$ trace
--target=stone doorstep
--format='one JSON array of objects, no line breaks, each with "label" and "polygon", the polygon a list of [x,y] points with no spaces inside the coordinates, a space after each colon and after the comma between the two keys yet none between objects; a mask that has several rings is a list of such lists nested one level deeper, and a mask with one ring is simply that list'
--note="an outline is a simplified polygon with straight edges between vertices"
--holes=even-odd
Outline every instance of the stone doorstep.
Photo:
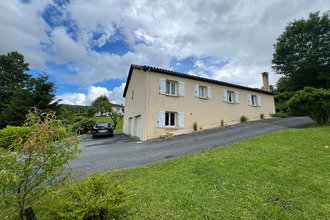
[{"label": "stone doorstep", "polygon": [[[170,137],[182,135],[191,133],[195,132],[193,129],[180,129],[182,130],[178,130],[166,132],[161,134],[162,135],[166,135],[167,133],[171,133],[174,134],[168,137]],[[198,129],[196,132],[200,132],[201,131],[213,129],[219,128],[222,126],[219,124],[214,124],[212,125],[208,125],[202,126],[202,130]],[[224,126],[222,127],[230,126],[242,123],[239,121],[232,121],[230,122],[226,122]],[[259,121],[272,118],[273,117],[268,117],[264,119],[249,119],[248,122],[252,122]]]}]

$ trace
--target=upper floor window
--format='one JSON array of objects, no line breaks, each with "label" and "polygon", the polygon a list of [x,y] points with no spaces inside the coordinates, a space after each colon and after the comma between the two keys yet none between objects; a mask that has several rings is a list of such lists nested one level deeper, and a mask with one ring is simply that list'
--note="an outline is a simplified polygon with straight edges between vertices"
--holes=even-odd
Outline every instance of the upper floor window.
[{"label": "upper floor window", "polygon": [[223,90],[223,102],[232,103],[237,103],[238,105],[239,101],[239,93],[237,91]]},{"label": "upper floor window", "polygon": [[185,84],[184,82],[180,82],[169,80],[163,78],[159,78],[159,94],[163,94],[173,96],[185,96]]},{"label": "upper floor window", "polygon": [[199,97],[202,98],[206,98],[206,87],[202,86],[199,86]]},{"label": "upper floor window", "polygon": [[166,81],[166,94],[171,95],[176,95],[176,83],[171,81]]},{"label": "upper floor window", "polygon": [[202,86],[202,85],[195,84],[195,97],[200,98],[208,99],[212,99],[212,96],[211,87]]}]

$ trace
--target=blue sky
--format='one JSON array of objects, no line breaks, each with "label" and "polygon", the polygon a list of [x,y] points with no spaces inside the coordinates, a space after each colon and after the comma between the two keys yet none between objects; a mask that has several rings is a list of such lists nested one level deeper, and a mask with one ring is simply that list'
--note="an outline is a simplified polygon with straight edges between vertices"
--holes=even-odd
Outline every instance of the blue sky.
[{"label": "blue sky", "polygon": [[0,55],[16,50],[25,56],[26,62],[30,63],[31,75],[45,70],[56,83],[57,89],[57,99],[62,99],[62,103],[88,105],[98,96],[106,94],[113,103],[125,104],[122,96],[130,64],[148,65],[251,87],[261,88],[262,84],[260,73],[266,71],[270,73],[270,83],[274,85],[281,75],[275,75],[271,68],[273,45],[288,23],[296,19],[307,18],[310,12],[320,11],[322,14],[330,9],[330,2],[322,0],[270,0],[266,1],[244,0],[225,0],[211,1],[199,0],[191,1],[185,0],[165,1],[143,0],[81,0],[77,1],[63,0],[1,0],[0,5]]}]

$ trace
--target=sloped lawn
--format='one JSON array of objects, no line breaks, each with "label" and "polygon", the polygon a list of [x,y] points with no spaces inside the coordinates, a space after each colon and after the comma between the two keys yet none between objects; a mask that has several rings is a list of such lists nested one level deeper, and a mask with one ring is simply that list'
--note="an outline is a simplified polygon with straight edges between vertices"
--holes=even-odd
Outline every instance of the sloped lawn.
[{"label": "sloped lawn", "polygon": [[[106,174],[112,180],[116,179],[125,184],[127,189],[131,192],[132,196],[129,202],[130,208],[127,218],[132,219],[330,219],[330,154],[328,146],[330,142],[330,126],[302,129],[287,129],[222,147],[215,148],[198,153],[139,167],[115,171]],[[42,199],[35,209],[39,219],[43,219],[42,213],[43,206],[52,204],[50,195]]]}]

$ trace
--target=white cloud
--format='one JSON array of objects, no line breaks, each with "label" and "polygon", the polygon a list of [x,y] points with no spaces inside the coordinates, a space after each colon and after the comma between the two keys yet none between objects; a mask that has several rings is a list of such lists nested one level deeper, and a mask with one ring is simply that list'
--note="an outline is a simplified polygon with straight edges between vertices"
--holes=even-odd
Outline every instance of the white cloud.
[{"label": "white cloud", "polygon": [[[239,0],[209,1],[201,0],[164,1],[142,0],[133,1],[125,0],[110,1],[106,0],[87,1],[89,0],[71,1],[61,6],[50,0],[37,0],[24,3],[18,0],[0,1],[0,29],[5,31],[0,32],[0,54],[15,50],[24,54],[32,68],[45,68],[47,62],[53,62],[71,67],[71,73],[58,73],[57,80],[89,86],[108,79],[125,79],[130,64],[144,64],[164,68],[172,69],[171,62],[174,57],[179,60],[189,57],[197,57],[195,68],[186,71],[194,74],[208,76],[221,80],[257,87],[261,85],[260,72],[267,71],[271,73],[270,78],[272,85],[277,78],[271,70],[271,61],[273,50],[273,45],[278,37],[283,31],[288,22],[304,17],[308,17],[308,13],[330,8],[330,2],[322,0],[291,0],[277,0],[261,1],[257,3],[253,0]],[[132,49],[123,55],[117,55],[112,50],[99,52],[94,47],[101,47],[119,36]],[[57,26],[51,27],[40,17],[49,3],[61,12],[54,17]],[[226,60],[227,65],[222,67],[203,61],[206,56],[221,60]],[[81,102],[84,96],[79,96],[75,102]],[[87,94],[84,102],[88,103],[90,99]]]},{"label": "white cloud", "polygon": [[116,87],[111,91],[110,92],[107,88],[101,87],[90,86],[88,89],[87,96],[83,93],[67,93],[57,96],[56,99],[62,99],[61,104],[82,105],[91,105],[92,102],[98,97],[102,95],[106,95],[109,99],[111,103],[116,104],[124,104],[124,99],[122,96],[125,87],[125,83],[122,83],[120,87]]}]

